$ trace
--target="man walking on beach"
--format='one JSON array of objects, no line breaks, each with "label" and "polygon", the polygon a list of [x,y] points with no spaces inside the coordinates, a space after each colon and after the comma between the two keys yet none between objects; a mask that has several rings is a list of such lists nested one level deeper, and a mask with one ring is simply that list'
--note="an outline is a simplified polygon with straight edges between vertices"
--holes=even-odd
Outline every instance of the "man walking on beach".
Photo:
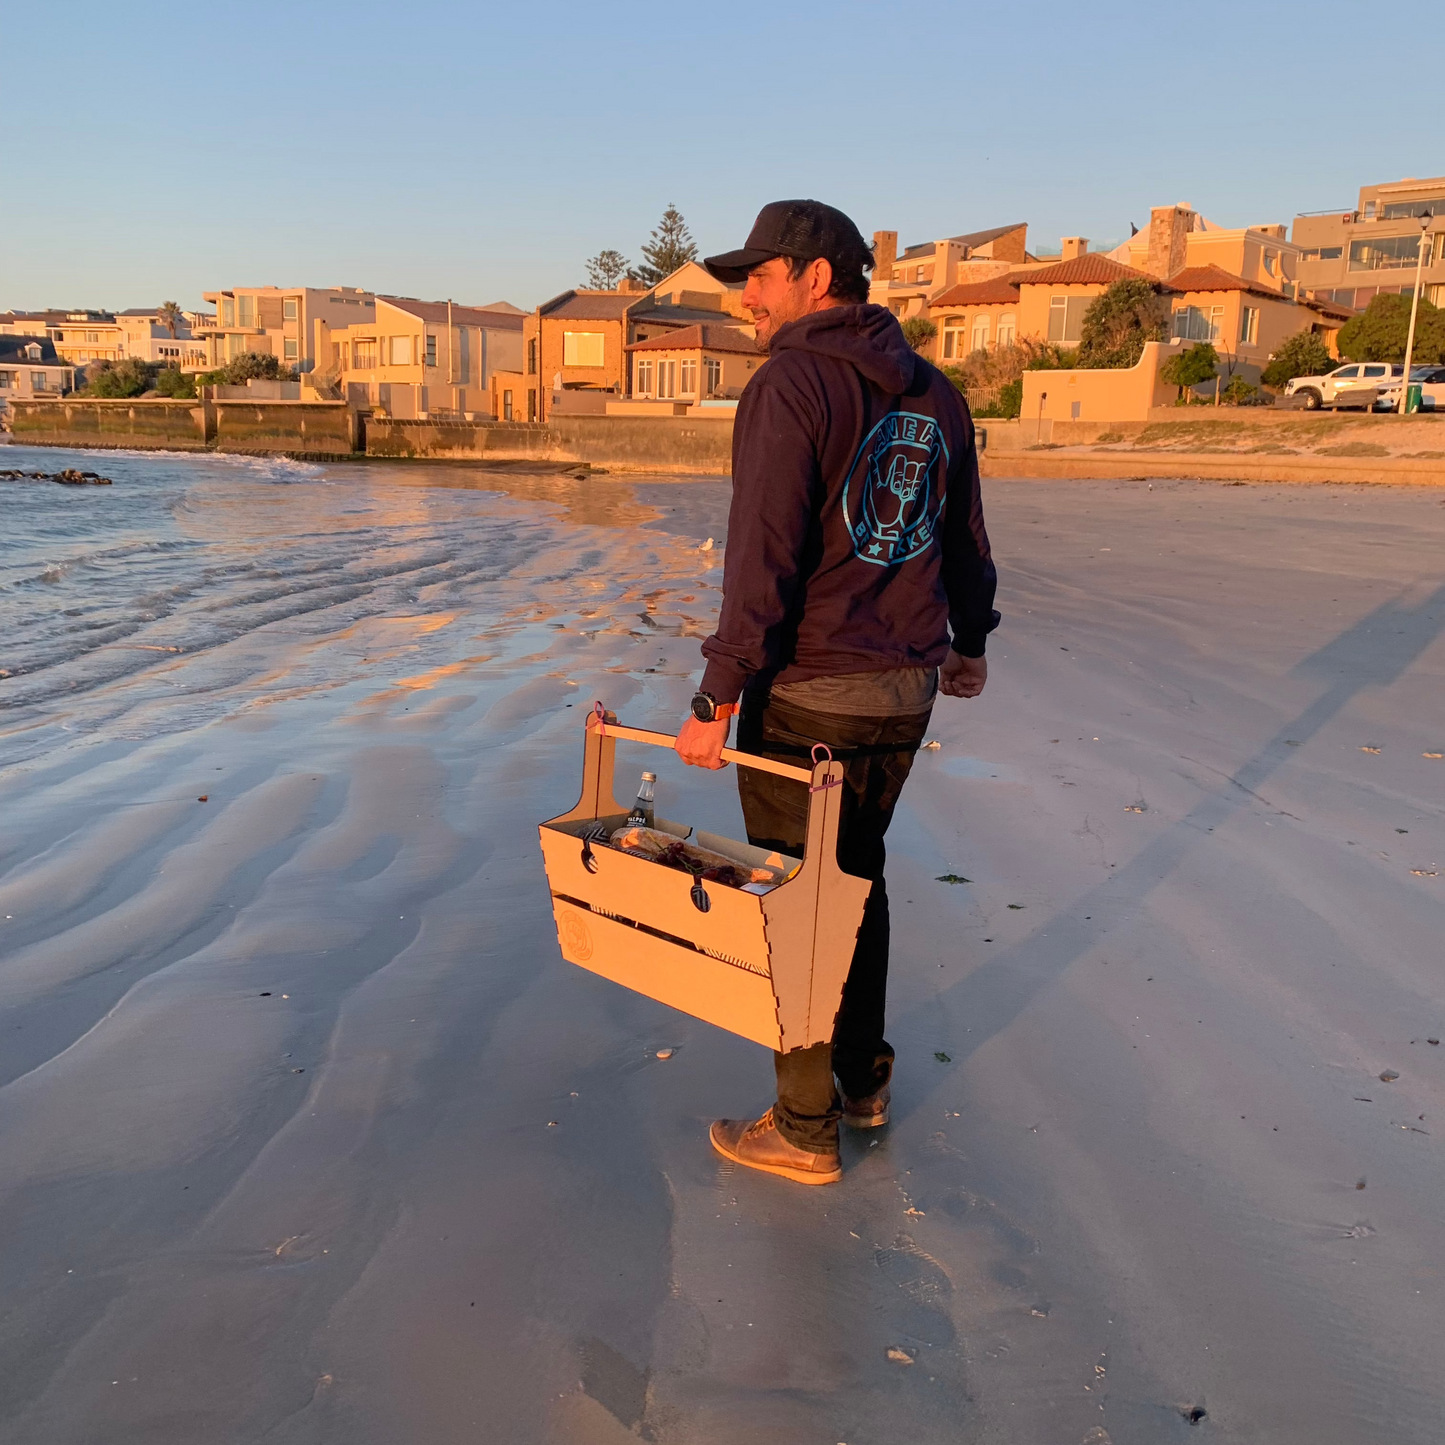
[{"label": "man walking on beach", "polygon": [[[719,622],[701,648],[708,666],[675,748],[687,764],[720,769],[732,713],[740,710],[737,747],[764,757],[806,764],[813,744],[823,743],[846,765],[837,858],[842,871],[873,880],[831,1043],[775,1055],[778,1102],[758,1120],[717,1120],[710,1130],[714,1148],[739,1163],[814,1185],[839,1180],[838,1123],[867,1128],[887,1123],[893,1051],[883,1037],[889,938],[884,836],[938,693],[975,698],[986,683],[985,638],[1000,620],[992,607],[996,580],[981,508],[974,429],[961,395],[936,368],[913,353],[889,310],[867,304],[871,252],[847,215],[813,200],[794,200],[764,206],[743,248],[704,260],[713,277],[745,284],[743,296],[769,359],[749,383],[738,408],[733,443],[733,488]],[[740,766],[739,791],[750,842],[796,856],[803,852],[808,795],[798,784]]]}]

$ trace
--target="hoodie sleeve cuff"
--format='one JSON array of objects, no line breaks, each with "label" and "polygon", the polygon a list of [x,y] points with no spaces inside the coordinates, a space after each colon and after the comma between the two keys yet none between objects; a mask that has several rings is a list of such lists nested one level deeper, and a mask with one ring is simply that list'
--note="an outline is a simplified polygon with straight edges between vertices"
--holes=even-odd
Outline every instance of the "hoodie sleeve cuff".
[{"label": "hoodie sleeve cuff", "polygon": [[981,658],[985,655],[986,645],[986,634],[976,634],[957,635],[952,639],[951,650],[958,654],[971,659]]},{"label": "hoodie sleeve cuff", "polygon": [[715,658],[708,661],[701,683],[701,690],[707,692],[720,704],[736,703],[739,699],[747,677],[745,672],[721,660]]}]

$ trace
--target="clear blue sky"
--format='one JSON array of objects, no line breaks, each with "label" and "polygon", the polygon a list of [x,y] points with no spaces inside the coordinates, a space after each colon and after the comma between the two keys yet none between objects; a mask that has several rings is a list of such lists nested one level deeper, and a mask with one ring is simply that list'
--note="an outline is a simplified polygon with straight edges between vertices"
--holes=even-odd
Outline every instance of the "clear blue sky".
[{"label": "clear blue sky", "polygon": [[1185,201],[1224,225],[1290,220],[1296,211],[1350,205],[1361,183],[1445,173],[1438,44],[1405,33],[1425,12],[1351,5],[990,3],[670,5],[333,0],[64,3],[0,0],[0,47],[7,96],[0,182],[0,307],[198,305],[202,290],[237,284],[337,284],[478,303],[506,298],[526,307],[582,280],[584,258],[607,246],[634,258],[668,201],[678,204],[703,252],[739,244],[760,203],[808,194],[847,209],[863,231],[898,229],[903,244],[1026,219],[1034,249],[1055,247],[1062,233],[1116,241],[1154,205]]}]

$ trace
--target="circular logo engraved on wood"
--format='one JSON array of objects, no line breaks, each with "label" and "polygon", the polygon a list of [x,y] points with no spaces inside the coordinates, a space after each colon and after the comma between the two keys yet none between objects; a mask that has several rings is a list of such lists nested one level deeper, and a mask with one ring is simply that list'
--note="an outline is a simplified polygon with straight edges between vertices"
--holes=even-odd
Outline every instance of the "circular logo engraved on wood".
[{"label": "circular logo engraved on wood", "polygon": [[568,910],[561,913],[559,923],[562,943],[564,951],[567,955],[580,961],[587,961],[593,954],[593,943],[589,929],[583,919],[575,912]]}]

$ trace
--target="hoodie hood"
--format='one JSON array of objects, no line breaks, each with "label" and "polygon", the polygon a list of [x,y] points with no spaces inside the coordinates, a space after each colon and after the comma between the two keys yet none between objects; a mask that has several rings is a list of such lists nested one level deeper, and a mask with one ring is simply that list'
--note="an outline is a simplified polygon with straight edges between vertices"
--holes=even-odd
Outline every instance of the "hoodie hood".
[{"label": "hoodie hood", "polygon": [[768,353],[773,357],[788,349],[843,360],[884,391],[897,396],[908,392],[913,385],[918,358],[906,341],[896,318],[885,308],[870,304],[853,304],[815,312],[782,326],[773,338]]}]

